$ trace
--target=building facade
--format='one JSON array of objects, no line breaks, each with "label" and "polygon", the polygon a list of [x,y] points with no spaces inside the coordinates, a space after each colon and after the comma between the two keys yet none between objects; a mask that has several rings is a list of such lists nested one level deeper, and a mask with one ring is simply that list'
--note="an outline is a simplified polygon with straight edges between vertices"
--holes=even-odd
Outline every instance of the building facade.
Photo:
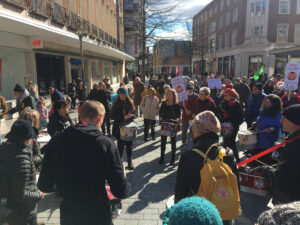
[{"label": "building facade", "polygon": [[[265,65],[265,72],[271,75],[275,73],[283,73],[288,57],[278,57],[271,52],[282,47],[290,47],[299,45],[300,23],[300,0],[214,0],[197,14],[193,19],[193,45],[195,50],[193,52],[193,63],[194,73],[199,73],[202,71],[206,71],[210,73],[222,74],[232,76],[252,75],[258,70],[261,65]],[[298,56],[294,55],[290,57],[297,61]],[[205,68],[202,70],[202,64]]]},{"label": "building facade", "polygon": [[67,84],[73,79],[78,80],[82,78],[79,34],[83,36],[83,47],[86,84],[89,91],[94,82],[98,82],[106,76],[110,78],[111,85],[121,81],[125,73],[125,64],[126,60],[135,60],[124,52],[124,41],[123,2],[119,0],[42,0],[1,0],[0,5],[0,77],[1,81],[0,94],[9,99],[13,97],[13,87],[17,82],[24,86],[28,80],[32,80],[36,84],[40,94],[46,94],[49,86],[53,86],[62,91],[66,91]]},{"label": "building facade", "polygon": [[174,76],[176,73],[176,67],[183,67],[183,75],[190,75],[191,55],[191,42],[189,41],[164,40],[160,40],[154,45],[153,50],[153,72],[156,74],[166,74]]}]

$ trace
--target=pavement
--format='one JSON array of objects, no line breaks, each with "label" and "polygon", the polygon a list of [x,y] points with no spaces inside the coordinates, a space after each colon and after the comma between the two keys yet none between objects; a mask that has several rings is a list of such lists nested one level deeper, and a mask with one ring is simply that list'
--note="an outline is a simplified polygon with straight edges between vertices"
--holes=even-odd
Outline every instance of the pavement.
[{"label": "pavement", "polygon": [[[177,147],[176,162],[174,166],[167,166],[171,156],[171,149],[170,142],[167,146],[165,161],[166,165],[159,165],[158,161],[160,154],[160,150],[159,125],[156,126],[156,140],[152,141],[144,142],[143,137],[143,120],[140,116],[136,121],[139,127],[137,139],[134,143],[133,154],[133,162],[136,168],[132,171],[126,170],[126,178],[131,184],[133,189],[130,197],[122,201],[122,211],[120,216],[114,221],[114,225],[157,225],[162,224],[163,215],[166,209],[167,200],[174,194],[174,188],[176,177],[176,173],[178,162],[181,152],[180,148],[181,144],[181,133],[178,134],[177,141]],[[242,215],[236,221],[236,225],[253,225],[257,220],[259,214],[265,210],[269,199],[250,194],[241,193]],[[39,203],[38,210],[38,221],[48,224],[60,224],[59,199],[55,198],[54,194],[47,194],[45,198]],[[126,153],[124,153],[124,166],[127,167],[126,158]],[[75,118],[77,113],[71,111],[71,115]],[[191,147],[191,142],[187,145]]]}]

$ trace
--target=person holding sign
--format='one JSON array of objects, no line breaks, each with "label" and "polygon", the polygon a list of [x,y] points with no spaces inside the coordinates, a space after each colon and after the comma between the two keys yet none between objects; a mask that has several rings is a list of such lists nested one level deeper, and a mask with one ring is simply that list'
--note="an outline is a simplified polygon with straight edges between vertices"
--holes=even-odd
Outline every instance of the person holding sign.
[{"label": "person holding sign", "polygon": [[[176,92],[174,89],[170,89],[166,94],[165,98],[162,102],[161,107],[159,111],[159,118],[161,123],[166,123],[173,124],[170,126],[176,126],[179,122],[181,115],[180,105],[178,104],[178,100]],[[166,147],[167,136],[161,135],[161,155],[159,160],[159,164],[161,164],[164,162],[164,158]],[[171,158],[170,165],[174,165],[175,161],[176,143],[176,133],[175,131],[175,135],[170,136],[171,140],[172,150],[172,154]]]},{"label": "person holding sign", "polygon": [[214,101],[210,96],[210,89],[206,87],[202,87],[200,90],[199,97],[197,101],[194,103],[192,108],[193,118],[198,114],[202,112],[207,110],[211,111],[215,113],[216,111],[216,105]]}]

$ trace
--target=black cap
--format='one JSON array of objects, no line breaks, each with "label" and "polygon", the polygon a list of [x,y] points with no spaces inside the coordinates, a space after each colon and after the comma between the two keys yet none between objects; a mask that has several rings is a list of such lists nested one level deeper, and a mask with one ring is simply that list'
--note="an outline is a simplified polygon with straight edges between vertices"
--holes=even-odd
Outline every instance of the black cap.
[{"label": "black cap", "polygon": [[283,116],[296,125],[300,126],[300,104],[298,104],[290,106],[283,111]]},{"label": "black cap", "polygon": [[186,90],[194,90],[194,86],[190,84],[187,84]]},{"label": "black cap", "polygon": [[23,93],[25,90],[21,85],[17,84],[16,85],[14,89],[14,92],[19,92]]},{"label": "black cap", "polygon": [[6,136],[6,137],[8,140],[12,140],[23,141],[31,139],[36,137],[37,134],[35,133],[31,123],[29,121],[25,120],[16,120],[12,126],[11,130],[10,131]]},{"label": "black cap", "polygon": [[261,91],[262,91],[263,87],[263,84],[261,83],[257,83],[253,86],[255,87]]}]

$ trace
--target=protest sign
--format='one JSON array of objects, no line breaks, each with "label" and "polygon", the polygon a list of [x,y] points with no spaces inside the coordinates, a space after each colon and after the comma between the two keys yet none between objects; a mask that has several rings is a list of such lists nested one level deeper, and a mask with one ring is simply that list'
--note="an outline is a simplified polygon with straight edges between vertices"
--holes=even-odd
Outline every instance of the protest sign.
[{"label": "protest sign", "polygon": [[211,89],[222,89],[222,80],[218,78],[219,79],[210,79],[206,80],[208,81],[208,87]]},{"label": "protest sign", "polygon": [[285,76],[284,84],[285,86],[285,90],[291,91],[292,90],[296,90],[298,89],[298,85],[300,72],[300,63],[298,62],[290,62],[286,65]]},{"label": "protest sign", "polygon": [[173,88],[173,90],[174,88],[177,93],[179,103],[180,102],[182,102],[188,99],[188,97],[186,91],[186,90],[182,76],[178,76],[176,77],[172,79],[171,78],[171,83]]}]

